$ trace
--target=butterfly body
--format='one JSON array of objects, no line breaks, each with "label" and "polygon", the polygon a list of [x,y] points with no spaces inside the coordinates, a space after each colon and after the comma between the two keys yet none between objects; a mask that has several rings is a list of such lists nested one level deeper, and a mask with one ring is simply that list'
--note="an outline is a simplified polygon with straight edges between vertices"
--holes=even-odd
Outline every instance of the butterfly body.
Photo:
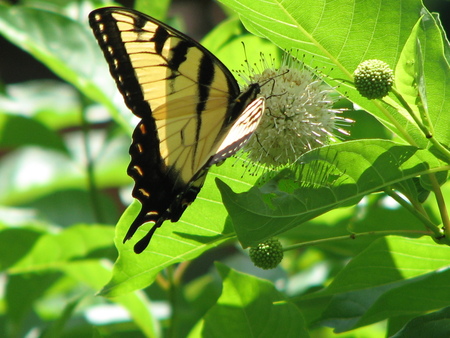
[{"label": "butterfly body", "polygon": [[228,69],[212,54],[202,46],[182,33],[155,19],[133,10],[115,7],[108,7],[93,11],[89,16],[90,24],[108,63],[113,76],[128,108],[141,119],[133,133],[133,141],[130,149],[131,161],[127,172],[135,181],[133,196],[141,202],[142,208],[126,235],[124,242],[132,237],[141,225],[148,222],[154,222],[153,228],[135,245],[134,252],[141,252],[147,247],[154,232],[166,220],[177,222],[187,206],[193,202],[204,183],[208,169],[236,152],[250,137],[258,124],[264,110],[264,98],[258,98],[259,84],[252,84],[241,94],[238,84]]}]

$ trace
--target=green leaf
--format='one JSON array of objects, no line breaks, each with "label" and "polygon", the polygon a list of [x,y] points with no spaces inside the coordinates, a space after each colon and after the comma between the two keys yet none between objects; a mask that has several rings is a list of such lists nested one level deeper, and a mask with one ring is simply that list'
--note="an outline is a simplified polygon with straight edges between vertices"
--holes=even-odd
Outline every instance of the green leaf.
[{"label": "green leaf", "polygon": [[[280,1],[270,0],[262,3],[249,0],[222,0],[222,2],[236,11],[249,31],[259,36],[265,37],[284,50],[298,50],[297,55],[306,55],[305,62],[315,68],[329,70],[329,77],[323,78],[344,95],[364,109],[373,114],[389,128],[402,136],[404,130],[416,140],[424,140],[418,128],[406,117],[387,106],[381,106],[378,101],[372,101],[362,98],[352,85],[337,79],[352,81],[352,73],[362,61],[370,59],[380,59],[394,68],[410,32],[425,9],[420,0],[409,0],[401,2],[384,2],[379,0],[367,2],[343,0],[327,1],[305,0],[299,4],[297,0]],[[394,121],[386,117],[386,109],[393,115]],[[396,105],[395,101],[389,100],[390,104]]]},{"label": "green leaf", "polygon": [[8,276],[7,284],[5,290],[5,300],[8,311],[9,320],[13,323],[13,330],[17,330],[16,334],[18,337],[22,326],[24,326],[23,320],[32,310],[32,304],[46,292],[63,275],[59,272],[48,272],[40,273],[21,274]]},{"label": "green leaf", "polygon": [[5,228],[0,231],[0,271],[3,271],[17,263],[23,257],[29,254],[31,249],[43,234],[42,232],[34,229],[20,228]]},{"label": "green leaf", "polygon": [[170,0],[151,1],[145,0],[136,0],[134,6],[135,10],[142,12],[159,20],[163,20],[167,17],[167,13],[169,9],[169,6],[171,2]]},{"label": "green leaf", "polygon": [[199,326],[194,329],[193,333],[201,333],[201,337],[309,337],[304,320],[301,313],[297,307],[286,299],[270,282],[232,270],[225,266],[218,263],[216,265],[223,281],[223,291],[216,304],[210,309]]},{"label": "green leaf", "polygon": [[415,318],[410,321],[401,331],[396,334],[391,337],[393,338],[406,338],[415,336],[420,337],[446,337],[450,335],[450,307],[447,307],[442,310],[421,316]]},{"label": "green leaf", "polygon": [[158,325],[152,313],[153,308],[152,307],[150,301],[147,297],[144,292],[140,291],[114,298],[112,300],[127,309],[134,323],[139,327],[140,331],[148,337],[157,337],[162,335],[158,332]]},{"label": "green leaf", "polygon": [[7,114],[2,114],[0,117],[0,148],[12,148],[30,145],[34,145],[60,151],[64,153],[69,153],[63,141],[59,135],[42,124],[32,119],[24,117]]},{"label": "green leaf", "polygon": [[397,317],[412,317],[437,309],[444,307],[450,303],[450,294],[445,282],[450,277],[450,270],[446,270],[429,273],[419,277],[367,289],[355,291],[337,295],[332,298],[328,306],[321,316],[321,323],[324,325],[334,327],[337,332],[342,332],[369,325],[385,319]]},{"label": "green leaf", "polygon": [[[351,208],[343,208],[335,209],[311,220],[301,224],[283,234],[282,239],[293,244],[302,243],[309,244],[320,251],[325,256],[318,260],[322,261],[328,258],[333,260],[337,257],[352,257],[364,250],[374,241],[389,234],[396,235],[400,234],[405,237],[416,238],[420,237],[427,233],[422,223],[408,211],[401,207],[392,207],[390,198],[379,194],[375,194],[367,197],[363,203]],[[366,234],[355,238],[349,233]]]},{"label": "green leaf", "polygon": [[[421,29],[418,40],[420,41],[423,63],[421,64],[423,74],[418,83],[422,101],[430,122],[433,126],[434,131],[433,136],[441,143],[450,147],[450,133],[447,121],[450,121],[450,103],[446,93],[450,88],[450,66],[445,57],[445,51],[448,47],[448,41],[441,33],[440,26],[429,12],[424,12],[424,16],[421,22]],[[425,121],[426,126],[429,121]]]},{"label": "green leaf", "polygon": [[450,302],[450,295],[449,288],[446,284],[450,277],[450,271],[447,267],[445,270],[438,270],[424,275],[418,278],[411,279],[404,283],[389,290],[381,295],[373,305],[366,311],[358,322],[358,327],[367,325],[388,318],[401,315],[417,315],[447,306]]},{"label": "green leaf", "polygon": [[39,237],[32,249],[17,262],[7,270],[11,273],[20,273],[42,271],[64,269],[69,261],[84,259],[89,259],[88,256],[96,251],[112,246],[112,241],[114,230],[112,227],[103,226],[85,225],[72,226],[58,234],[49,233]]},{"label": "green leaf", "polygon": [[[280,49],[270,42],[247,32],[237,18],[232,18],[222,22],[218,25],[202,40],[202,44],[218,58],[231,70],[235,72],[243,72],[247,77],[251,74],[249,68],[255,66],[264,68],[260,53],[263,57],[267,64],[278,67],[280,63],[280,59],[281,53]],[[236,80],[244,85],[246,85],[240,76],[235,76]]]},{"label": "green leaf", "polygon": [[[120,98],[114,104],[111,98],[118,97],[118,92],[107,68],[107,64],[92,34],[88,29],[87,22],[81,23],[59,14],[40,9],[16,6],[8,6],[0,4],[0,31],[3,36],[16,45],[29,53],[63,79],[73,85],[85,95],[95,101],[100,102],[108,108],[117,122],[123,126],[126,130],[130,130],[130,123],[132,116],[124,106]],[[116,107],[121,107],[120,112]]]},{"label": "green leaf", "polygon": [[0,97],[0,112],[8,113],[30,118],[41,123],[51,129],[56,130],[81,124],[81,106],[79,98],[79,93],[71,86],[60,81],[52,80],[35,80],[26,82],[8,85],[6,88],[6,95]]},{"label": "green leaf", "polygon": [[437,247],[428,238],[419,240],[409,240],[389,237],[385,239],[380,239],[371,244],[367,249],[354,259],[342,270],[328,287],[323,290],[303,297],[307,301],[321,300],[332,295],[331,299],[320,315],[320,324],[334,328],[336,332],[343,332],[391,318],[413,317],[423,313],[443,307],[450,302],[450,294],[445,282],[450,276],[447,256],[450,249],[441,245]]},{"label": "green leaf", "polygon": [[94,223],[99,222],[107,224],[113,224],[118,218],[119,214],[117,210],[115,201],[109,196],[101,192],[97,192],[96,200],[94,205],[92,196],[88,191],[78,190],[64,190],[46,194],[43,198],[38,198],[32,202],[22,205],[36,211],[36,219],[42,219],[53,224],[57,224],[62,227],[68,227],[77,223]]},{"label": "green leaf", "polygon": [[286,169],[273,179],[261,187],[254,187],[245,193],[236,194],[223,183],[218,182],[224,203],[229,213],[240,241],[244,247],[253,246],[269,238],[284,232],[306,221],[337,207],[355,204],[364,196],[370,193],[381,190],[385,187],[429,172],[440,167],[440,162],[427,151],[385,140],[358,140],[324,147],[305,153],[298,161],[298,172]]},{"label": "green leaf", "polygon": [[67,155],[59,152],[32,147],[22,147],[16,151],[8,154],[0,159],[0,179],[3,183],[0,192],[0,203],[10,205],[24,203],[63,187],[68,188],[76,188],[81,186],[85,186],[85,179],[83,174]]},{"label": "green leaf", "polygon": [[445,51],[448,47],[448,42],[441,33],[441,28],[439,24],[429,12],[423,10],[423,15],[412,30],[411,35],[407,41],[401,54],[395,73],[395,85],[418,116],[420,110],[423,109],[428,118],[422,122],[427,126],[432,125],[433,136],[443,144],[448,146],[450,141],[450,133],[447,127],[446,121],[450,120],[449,104],[445,94],[450,84],[450,67],[445,57]]},{"label": "green leaf", "polygon": [[333,296],[325,308],[320,315],[319,322],[321,325],[334,328],[334,333],[339,333],[351,330],[355,328],[359,327],[358,322],[361,318],[380,297],[383,294],[394,287],[393,285],[385,285],[360,291],[350,292]]},{"label": "green leaf", "polygon": [[219,166],[212,168],[200,193],[192,205],[187,208],[182,217],[177,223],[173,224],[167,221],[155,233],[150,244],[145,251],[140,254],[135,254],[133,250],[135,243],[145,235],[153,224],[146,224],[141,226],[131,240],[123,244],[123,239],[130,225],[137,215],[140,209],[140,203],[136,201],[126,210],[117,224],[115,242],[119,252],[119,257],[115,264],[111,281],[105,286],[100,295],[107,297],[114,297],[134,290],[141,289],[151,284],[161,270],[173,264],[194,258],[206,251],[236,236],[227,219],[227,213],[220,200],[220,195],[213,182],[215,176],[228,181],[234,188],[242,191],[248,189],[257,178],[249,176],[239,177],[244,170],[237,170],[232,166],[240,161],[232,160]]},{"label": "green leaf", "polygon": [[73,314],[81,299],[75,299],[75,300],[68,302],[60,316],[50,327],[42,332],[41,338],[50,338],[55,337],[62,336],[63,334],[64,327],[70,318]]},{"label": "green leaf", "polygon": [[[71,261],[70,263],[66,263],[61,269],[65,274],[65,275],[70,277],[79,284],[81,283],[90,287],[97,292],[107,281],[111,276],[111,270],[105,266],[101,260],[87,260]],[[149,337],[155,337],[156,328],[157,326],[151,312],[152,308],[149,299],[142,290],[137,292],[131,293],[112,299],[115,303],[122,305],[127,310],[133,321],[139,329]],[[93,237],[97,236],[96,232],[91,234]]]},{"label": "green leaf", "polygon": [[[74,133],[67,136],[67,142],[72,145],[70,157],[60,152],[34,147],[23,147],[2,157],[0,161],[0,180],[2,184],[0,191],[0,203],[8,205],[19,205],[33,201],[43,196],[59,191],[71,189],[87,189],[87,169],[84,163],[85,149],[81,134]],[[131,183],[131,179],[126,175],[126,170],[129,160],[128,152],[129,140],[122,136],[105,140],[105,131],[91,131],[89,141],[89,147],[96,150],[91,152],[91,156],[94,160],[96,184],[98,188],[117,186]],[[104,143],[97,142],[104,139]]]},{"label": "green leaf", "polygon": [[403,97],[417,114],[419,110],[416,105],[416,101],[419,94],[417,87],[419,82],[418,79],[418,64],[419,60],[416,60],[418,51],[417,50],[418,45],[417,41],[420,28],[421,19],[420,18],[413,28],[404,46],[395,69],[395,76],[394,80],[396,89],[401,93]]},{"label": "green leaf", "polygon": [[424,275],[446,267],[450,264],[450,247],[437,245],[428,237],[416,239],[388,236],[389,237],[379,239],[374,242],[366,249],[348,263],[327,288],[317,293],[305,297],[307,298],[322,297],[328,295],[333,295],[353,291],[367,289],[390,284]]}]

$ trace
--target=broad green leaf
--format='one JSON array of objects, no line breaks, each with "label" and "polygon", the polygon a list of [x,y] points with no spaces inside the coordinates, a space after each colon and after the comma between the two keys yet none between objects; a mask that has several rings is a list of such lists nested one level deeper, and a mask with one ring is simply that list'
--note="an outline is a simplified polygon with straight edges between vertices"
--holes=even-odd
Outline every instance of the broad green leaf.
[{"label": "broad green leaf", "polygon": [[0,203],[8,205],[22,204],[41,196],[48,194],[61,188],[73,188],[86,187],[85,173],[74,163],[70,157],[60,152],[52,151],[34,147],[22,147],[16,151],[3,156],[0,160],[0,181],[3,182],[0,192]]},{"label": "broad green leaf", "polygon": [[393,338],[407,338],[416,336],[419,337],[445,337],[450,336],[450,307],[446,307],[439,311],[420,316],[413,319],[400,331],[396,334],[391,337]]},{"label": "broad green leaf", "polygon": [[450,68],[449,61],[444,57],[445,49],[449,48],[447,39],[444,39],[439,25],[433,16],[428,12],[424,10],[424,16],[421,22],[421,29],[419,39],[421,47],[423,63],[422,62],[423,71],[423,75],[419,83],[419,92],[423,96],[422,100],[426,99],[426,106],[430,121],[433,126],[434,132],[434,136],[438,141],[447,146],[450,146],[450,131],[446,122],[450,119],[450,101],[447,97],[446,93],[450,91]]},{"label": "broad green leaf", "polygon": [[386,323],[384,335],[388,337],[391,337],[400,330],[412,319],[416,317],[416,315],[412,314],[413,315],[405,316],[398,316],[389,318]]},{"label": "broad green leaf", "polygon": [[56,282],[61,278],[62,274],[59,272],[51,272],[47,271],[42,273],[36,273],[12,275],[8,276],[7,283],[5,289],[5,298],[4,298],[8,312],[8,318],[12,324],[10,328],[11,335],[16,336],[21,336],[26,332],[22,332],[22,328],[26,325],[24,321],[25,317],[31,313],[34,302],[41,297]]},{"label": "broad green leaf", "polygon": [[350,126],[343,128],[350,132],[350,136],[348,137],[343,136],[345,140],[365,139],[369,138],[374,139],[392,139],[392,134],[372,115],[362,110],[348,110],[350,111],[343,112],[346,117],[354,121]]},{"label": "broad green leaf", "polygon": [[[320,321],[322,325],[333,327],[337,333],[351,330],[387,319],[397,317],[410,317],[440,308],[450,302],[450,294],[444,281],[448,279],[450,272],[448,268],[448,247],[439,246],[438,249],[429,239],[409,240],[403,245],[406,240],[388,237],[389,247],[383,247],[384,239],[377,240],[366,250],[354,259],[341,271],[328,288],[314,294],[307,295],[304,299],[311,301],[325,299],[330,295],[334,295],[320,314]],[[336,291],[335,286],[342,288]],[[434,250],[440,249],[441,253]],[[347,278],[342,278],[344,273]]]},{"label": "broad green leaf", "polygon": [[70,317],[74,314],[75,310],[79,303],[81,299],[76,299],[71,301],[65,306],[64,310],[59,318],[47,329],[42,333],[41,338],[50,338],[55,337],[62,336],[63,334],[64,327],[70,319]]},{"label": "broad green leaf", "polygon": [[394,285],[383,285],[383,286],[352,292],[340,294],[333,296],[321,313],[318,321],[321,325],[333,328],[335,333],[340,333],[351,330],[358,327],[357,323],[361,318],[380,297],[383,294],[394,287]]},{"label": "broad green leaf", "polygon": [[[222,283],[215,270],[215,266],[206,266],[200,263],[201,268],[208,268],[208,272],[200,277],[195,279],[188,283],[184,283],[183,292],[176,301],[180,306],[179,311],[184,314],[174,329],[174,337],[187,337],[192,330],[196,323],[200,321],[211,307],[215,305],[222,291]],[[205,254],[205,258],[211,254],[212,253]],[[197,260],[192,264],[195,265],[199,261]],[[203,256],[198,259],[202,260]]]},{"label": "broad green leaf", "polygon": [[309,337],[304,320],[301,313],[297,307],[286,299],[270,282],[232,270],[224,265],[216,264],[223,281],[223,289],[216,305],[211,308],[197,328],[195,328],[190,337],[198,336],[206,337]]},{"label": "broad green leaf", "polygon": [[418,88],[417,90],[418,82],[418,64],[419,60],[416,60],[418,51],[417,50],[418,45],[417,41],[420,29],[422,19],[421,17],[411,31],[411,33],[404,46],[395,69],[395,73],[394,84],[396,89],[401,93],[403,97],[414,110],[417,115],[419,110],[416,106],[416,102],[418,95]]},{"label": "broad green leaf", "polygon": [[[221,202],[220,194],[213,182],[215,177],[223,178],[236,189],[241,191],[249,188],[256,178],[248,175],[241,179],[245,169],[234,165],[232,158],[230,161],[211,169],[204,186],[194,203],[186,209],[180,221],[173,224],[167,221],[155,233],[149,246],[140,254],[134,254],[133,245],[146,234],[153,224],[146,224],[140,227],[131,240],[123,244],[123,239],[130,225],[137,215],[140,209],[140,203],[136,201],[126,210],[117,224],[115,242],[119,252],[119,257],[115,264],[111,281],[101,290],[101,295],[108,297],[114,297],[134,290],[141,289],[151,284],[161,270],[173,264],[194,258],[206,251],[236,236],[227,218],[227,213]],[[240,161],[234,160],[239,165]]]},{"label": "broad green leaf", "polygon": [[119,217],[115,202],[111,197],[99,191],[95,192],[95,198],[93,195],[94,193],[82,190],[73,189],[71,190],[57,191],[53,193],[49,193],[44,196],[21,206],[35,211],[35,220],[43,220],[48,223],[56,224],[62,227],[68,227],[77,223],[97,223],[112,224],[116,222]]},{"label": "broad green leaf", "polygon": [[[111,272],[110,268],[105,267],[101,260],[82,260],[69,262],[61,270],[68,276],[79,283],[86,285],[97,291],[104,285],[111,276]],[[145,293],[139,291],[131,293],[112,299],[115,303],[122,305],[127,310],[133,321],[140,329],[144,333],[149,337],[155,337],[156,326],[157,326],[151,312],[151,304]],[[94,232],[91,236],[97,236]]]},{"label": "broad green leaf", "polygon": [[[305,62],[311,67],[329,70],[329,77],[323,79],[336,87],[339,91],[363,108],[376,116],[390,129],[405,137],[405,130],[419,145],[425,141],[417,128],[407,116],[377,102],[365,99],[347,82],[331,79],[344,79],[352,82],[352,73],[362,61],[370,59],[379,59],[387,63],[394,69],[404,45],[424,8],[420,0],[408,0],[401,2],[386,2],[379,0],[368,2],[349,0],[327,1],[306,0],[300,3],[296,0],[290,0],[281,2],[273,0],[258,2],[250,0],[222,0],[222,2],[236,11],[249,31],[259,36],[265,37],[284,50],[298,50],[298,55],[306,55]],[[393,115],[393,119],[386,118],[386,113]],[[395,101],[389,100],[389,104],[396,105]]]},{"label": "broad green leaf", "polygon": [[[114,117],[126,130],[130,130],[130,123],[132,115],[125,109],[107,69],[107,65],[95,40],[88,28],[87,17],[84,25],[65,16],[40,9],[16,6],[8,6],[0,4],[0,33],[11,42],[29,53],[63,79],[76,87],[86,96],[105,105],[110,110]],[[114,104],[112,98],[116,97]],[[116,107],[120,107],[120,112]]]},{"label": "broad green leaf", "polygon": [[[400,234],[405,237],[418,238],[428,233],[421,222],[408,211],[399,206],[391,207],[391,198],[378,194],[367,196],[363,203],[351,208],[342,208],[336,209],[297,226],[282,235],[282,239],[294,244],[299,243],[309,244],[323,253],[322,261],[326,257],[333,259],[337,256],[352,257],[364,250],[373,242],[383,236]],[[355,238],[351,234],[364,234]],[[331,239],[328,241],[321,241],[324,239]]]},{"label": "broad green leaf", "polygon": [[147,337],[152,337],[161,336],[161,333],[157,334],[159,330],[157,322],[152,313],[153,309],[149,300],[145,293],[141,291],[136,291],[136,292],[111,299],[115,302],[122,305],[123,307],[127,309],[133,321],[139,328]]},{"label": "broad green leaf", "polygon": [[446,267],[450,265],[450,247],[442,245],[437,245],[428,237],[416,239],[388,236],[389,237],[379,239],[374,242],[366,249],[348,263],[345,268],[341,271],[327,288],[317,293],[305,297],[307,298],[322,297],[328,295],[333,295],[347,292],[372,288],[390,284],[417,277],[427,274]]},{"label": "broad green leaf", "polygon": [[304,222],[337,207],[355,204],[365,195],[381,190],[385,187],[429,172],[440,168],[440,162],[427,151],[385,140],[358,140],[328,146],[311,151],[303,155],[298,161],[298,172],[287,169],[261,187],[254,187],[246,193],[236,194],[223,183],[217,182],[224,202],[230,215],[240,241],[244,247],[255,245],[267,238],[275,236]]},{"label": "broad green leaf", "polygon": [[0,114],[0,148],[6,149],[7,148],[16,148],[16,147],[33,145],[51,149],[66,153],[68,152],[66,147],[63,141],[59,135],[42,124],[32,119],[20,116],[16,116],[8,114]]},{"label": "broad green leaf", "polygon": [[89,254],[102,249],[112,246],[112,242],[114,229],[108,226],[80,225],[73,226],[57,234],[49,233],[41,236],[35,243],[31,250],[21,259],[9,268],[7,272],[16,274],[19,273],[64,269],[70,261],[84,259],[88,259]]},{"label": "broad green leaf", "polygon": [[448,268],[432,272],[425,275],[420,278],[415,278],[394,288],[393,288],[381,295],[373,305],[363,315],[357,324],[358,327],[367,325],[388,318],[396,316],[416,314],[417,315],[441,308],[450,304],[450,292],[449,287],[446,282],[450,277],[450,270]]},{"label": "broad green leaf", "polygon": [[[87,189],[87,168],[85,162],[85,149],[81,133],[67,136],[67,142],[70,146],[71,153],[70,157],[60,152],[34,147],[23,147],[2,157],[0,161],[0,180],[2,184],[0,191],[0,203],[8,205],[23,205],[49,194],[70,189]],[[126,174],[126,168],[129,161],[128,149],[129,145],[128,140],[122,136],[106,139],[105,131],[90,132],[89,145],[94,162],[96,183],[98,188],[129,184],[133,181]]]},{"label": "broad green leaf", "polygon": [[[266,64],[273,65],[274,67],[278,67],[280,63],[280,57],[281,53],[280,49],[270,42],[254,35],[248,33],[237,18],[231,18],[221,23],[212,30],[202,41],[202,45],[209,50],[227,66],[229,70],[234,71],[236,75],[238,71],[243,73],[247,78],[251,75],[249,68],[261,68]],[[240,76],[235,76],[236,80],[244,85],[246,85]],[[262,53],[266,63],[262,62],[260,53]]]},{"label": "broad green leaf", "polygon": [[[417,116],[422,120],[422,118],[419,113],[419,109],[423,109],[430,116],[422,122],[427,126],[431,123],[434,131],[433,136],[443,144],[449,145],[450,139],[450,134],[448,130],[446,121],[450,118],[450,114],[448,104],[445,93],[450,85],[450,66],[448,62],[445,58],[444,51],[448,46],[448,41],[442,36],[439,24],[431,14],[424,11],[423,16],[417,23],[411,33],[411,35],[407,41],[401,54],[395,73],[395,82],[396,86],[408,103],[414,109]],[[419,107],[417,101],[420,97]]]},{"label": "broad green leaf", "polygon": [[167,15],[171,1],[169,0],[152,1],[146,0],[136,0],[134,6],[135,10],[142,12],[159,20],[164,21]]},{"label": "broad green leaf", "polygon": [[44,233],[35,229],[19,228],[3,228],[0,232],[0,271],[3,271],[17,263],[22,257],[27,256],[35,244]]},{"label": "broad green leaf", "polygon": [[51,129],[56,130],[81,124],[81,106],[78,92],[71,86],[60,81],[52,80],[35,80],[14,84],[7,85],[5,95],[0,95],[0,112],[19,115],[19,116],[28,117],[40,122]]},{"label": "broad green leaf", "polygon": [[335,295],[330,301],[328,306],[321,316],[321,323],[324,325],[334,327],[336,332],[342,332],[369,325],[386,319],[398,317],[415,316],[444,307],[450,303],[450,296],[449,289],[445,282],[450,277],[450,271],[448,268],[443,271],[436,271],[419,277],[392,283],[391,284]]}]

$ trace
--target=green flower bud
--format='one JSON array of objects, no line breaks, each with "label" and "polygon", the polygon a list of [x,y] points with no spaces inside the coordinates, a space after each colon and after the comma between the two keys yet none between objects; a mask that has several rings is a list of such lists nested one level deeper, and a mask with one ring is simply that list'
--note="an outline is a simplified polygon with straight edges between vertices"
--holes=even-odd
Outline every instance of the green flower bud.
[{"label": "green flower bud", "polygon": [[271,238],[262,243],[259,244],[255,247],[250,247],[250,257],[255,266],[259,267],[266,270],[276,268],[283,258],[283,253],[281,244],[276,238]]},{"label": "green flower bud", "polygon": [[371,60],[367,60],[358,65],[354,73],[354,82],[356,88],[361,95],[369,99],[380,99],[387,95],[393,84],[394,79],[393,70],[383,61],[373,59]]}]

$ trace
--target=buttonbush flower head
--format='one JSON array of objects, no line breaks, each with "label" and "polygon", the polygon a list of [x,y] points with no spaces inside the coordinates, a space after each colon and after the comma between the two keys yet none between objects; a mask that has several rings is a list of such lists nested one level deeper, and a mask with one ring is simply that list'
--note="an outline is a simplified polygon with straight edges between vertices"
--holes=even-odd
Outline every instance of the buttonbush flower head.
[{"label": "buttonbush flower head", "polygon": [[371,60],[367,60],[359,64],[354,73],[354,82],[356,88],[361,95],[369,99],[380,99],[386,96],[393,85],[394,79],[394,74],[392,69],[384,61],[373,59]]},{"label": "buttonbush flower head", "polygon": [[259,126],[250,140],[242,149],[248,153],[249,159],[270,168],[282,166],[295,162],[302,154],[311,149],[327,144],[332,136],[332,132],[336,127],[336,114],[341,111],[332,109],[335,100],[331,96],[333,89],[320,80],[316,75],[304,67],[302,63],[288,56],[283,59],[281,67],[277,68],[268,66],[262,59],[263,67],[267,68],[258,75],[254,70],[246,81],[249,83],[259,83],[261,87],[261,96],[266,97],[266,109]]},{"label": "buttonbush flower head", "polygon": [[283,252],[281,244],[277,239],[271,238],[262,243],[259,244],[255,247],[251,247],[249,254],[251,259],[255,266],[259,267],[266,270],[276,268],[283,258]]}]

